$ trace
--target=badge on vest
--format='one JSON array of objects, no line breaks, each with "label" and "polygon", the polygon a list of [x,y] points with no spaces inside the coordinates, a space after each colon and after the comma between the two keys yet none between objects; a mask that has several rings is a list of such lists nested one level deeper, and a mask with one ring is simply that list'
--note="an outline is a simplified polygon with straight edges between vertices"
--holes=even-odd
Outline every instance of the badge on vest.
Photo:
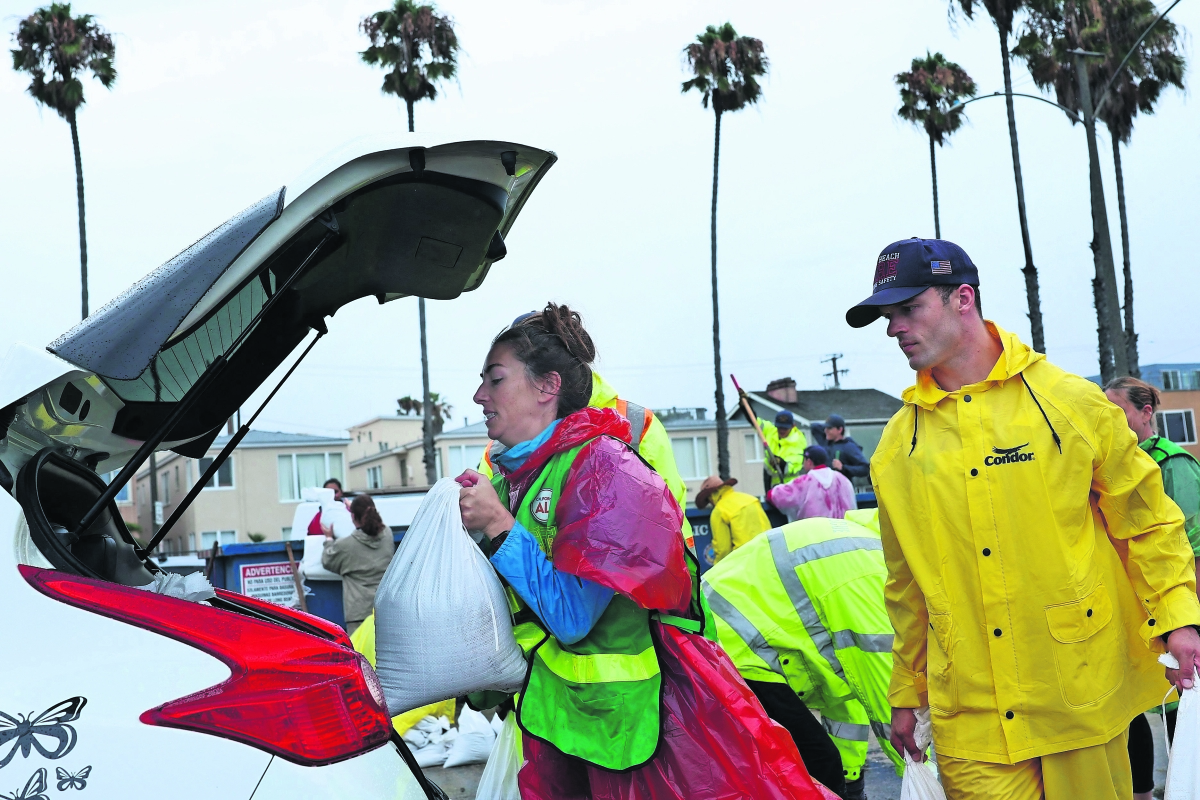
[{"label": "badge on vest", "polygon": [[537,521],[543,524],[548,522],[550,514],[550,509],[553,493],[552,489],[548,488],[543,488],[534,499],[531,505],[531,515]]}]

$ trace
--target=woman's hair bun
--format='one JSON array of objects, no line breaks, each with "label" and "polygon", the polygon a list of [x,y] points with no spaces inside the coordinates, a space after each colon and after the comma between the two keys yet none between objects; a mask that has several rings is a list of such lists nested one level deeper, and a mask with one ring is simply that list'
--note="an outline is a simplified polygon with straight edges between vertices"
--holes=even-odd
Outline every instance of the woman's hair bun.
[{"label": "woman's hair bun", "polygon": [[583,363],[589,365],[595,360],[596,352],[593,341],[583,326],[580,314],[566,306],[549,302],[540,315],[542,324],[548,332],[557,336],[562,340],[571,356]]}]

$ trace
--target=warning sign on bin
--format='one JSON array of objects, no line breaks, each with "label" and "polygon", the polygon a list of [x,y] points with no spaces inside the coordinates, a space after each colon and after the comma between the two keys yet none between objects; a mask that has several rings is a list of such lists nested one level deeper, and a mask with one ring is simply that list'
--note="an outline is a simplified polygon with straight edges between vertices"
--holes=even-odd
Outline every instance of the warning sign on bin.
[{"label": "warning sign on bin", "polygon": [[241,593],[258,599],[293,608],[299,607],[299,601],[291,566],[286,562],[246,564],[240,567]]}]

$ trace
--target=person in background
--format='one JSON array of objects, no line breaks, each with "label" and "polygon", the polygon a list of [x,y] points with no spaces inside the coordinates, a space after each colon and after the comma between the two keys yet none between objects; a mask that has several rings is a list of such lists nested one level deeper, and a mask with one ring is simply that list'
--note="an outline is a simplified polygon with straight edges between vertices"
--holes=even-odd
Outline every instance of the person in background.
[{"label": "person in background", "polygon": [[[529,672],[516,706],[525,759],[517,779],[523,800],[744,797],[766,800],[815,800],[822,797],[785,730],[770,721],[717,643],[700,636],[700,620],[689,617],[692,588],[680,531],[682,512],[664,481],[631,448],[630,424],[613,409],[588,408],[595,348],[576,311],[550,302],[541,313],[520,318],[491,342],[473,401],[482,406],[489,436],[507,448],[493,460],[497,471],[491,483],[471,469],[459,476],[461,518],[468,529],[485,533],[480,545],[505,583],[514,616],[513,634],[528,656]],[[494,703],[476,694],[470,701],[477,707],[493,707]]]},{"label": "person in background", "polygon": [[823,447],[827,447],[827,440],[825,434],[825,423],[818,421],[811,421],[809,436],[811,444],[818,445]]},{"label": "person in background", "polygon": [[738,547],[771,527],[759,500],[751,495],[736,491],[732,488],[737,482],[735,478],[723,479],[718,476],[709,476],[702,483],[695,500],[696,507],[702,509],[713,503],[713,509],[709,518],[715,564]]},{"label": "person in background", "polygon": [[[981,315],[978,270],[963,249],[947,240],[914,238],[890,243],[876,259],[872,294],[845,314],[851,327],[863,327],[882,316],[916,379],[903,394],[904,406],[889,420],[871,463],[888,574],[884,597],[895,634],[890,692],[892,743],[920,762],[926,757],[914,740],[918,708],[930,707],[939,774],[949,800],[1003,797],[1007,800],[1127,800],[1133,793],[1126,732],[1132,719],[1162,699],[1170,680],[1180,689],[1192,688],[1200,651],[1200,615],[1194,561],[1183,530],[1183,515],[1163,491],[1160,470],[1129,433],[1125,417],[1092,382],[1066,372]],[[1155,659],[1166,648],[1181,668],[1165,670]]]},{"label": "person in background", "polygon": [[350,511],[356,530],[349,536],[336,540],[331,531],[326,533],[322,561],[323,568],[342,576],[343,609],[347,633],[353,634],[366,617],[372,613],[375,593],[395,551],[394,539],[390,530],[383,522],[370,495],[362,494],[355,497],[350,506]]},{"label": "person in background", "polygon": [[[321,523],[322,512],[318,510],[312,521],[310,521],[308,528],[307,535],[323,535],[328,536],[332,534],[332,526]],[[349,508],[350,504],[349,500],[344,495],[342,485],[339,479],[335,478],[330,478],[323,485],[323,489],[333,489],[335,502],[341,502]]]},{"label": "person in background", "polygon": [[[804,449],[808,445],[805,436],[795,425],[794,416],[789,410],[780,410],[775,417],[774,426],[760,418],[758,421],[767,445],[769,452],[765,454],[764,475],[764,492],[768,492],[772,487],[790,480],[801,473]],[[773,460],[779,467],[778,472],[773,465]],[[777,472],[783,473],[782,480]]]},{"label": "person in background", "polygon": [[869,477],[869,462],[858,443],[851,437],[846,435],[844,418],[837,414],[831,414],[826,420],[824,426],[825,446],[830,458],[829,465],[831,469],[851,479]]},{"label": "person in background", "polygon": [[[1129,426],[1137,438],[1141,449],[1149,454],[1159,465],[1166,494],[1176,502],[1185,517],[1185,531],[1198,567],[1200,567],[1200,463],[1192,455],[1175,443],[1156,434],[1154,427],[1154,416],[1160,402],[1157,390],[1151,385],[1134,377],[1119,377],[1105,384],[1105,395],[1124,412]],[[1154,786],[1154,741],[1149,723],[1144,714],[1134,718],[1129,730],[1129,748],[1135,800],[1150,800]],[[1171,703],[1165,712],[1169,742],[1173,737],[1178,703]]]},{"label": "person in background", "polygon": [[[869,732],[873,730],[882,748],[897,767],[904,763],[888,740],[886,728],[889,717],[888,689],[892,668],[892,631],[885,607],[883,588],[887,573],[878,532],[848,520],[815,518],[783,525],[758,537],[704,574],[703,589],[716,619],[720,643],[770,717],[789,730],[811,774],[846,800],[865,799],[865,774]],[[819,722],[810,711],[820,711]]]},{"label": "person in background", "polygon": [[847,511],[857,509],[856,495],[849,479],[827,467],[828,456],[825,448],[817,445],[811,445],[804,450],[804,473],[787,483],[771,488],[767,499],[792,522],[811,517],[843,518]]}]

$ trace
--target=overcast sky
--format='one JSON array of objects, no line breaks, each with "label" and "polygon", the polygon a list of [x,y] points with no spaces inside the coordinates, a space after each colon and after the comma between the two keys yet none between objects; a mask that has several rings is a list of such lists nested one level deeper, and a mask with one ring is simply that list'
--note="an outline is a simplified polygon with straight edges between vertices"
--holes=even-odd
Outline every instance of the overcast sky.
[{"label": "overcast sky", "polygon": [[[844,311],[869,293],[876,255],[893,239],[933,235],[927,138],[895,116],[899,98],[892,77],[929,48],[963,65],[984,93],[1003,89],[997,35],[989,20],[949,22],[944,0],[843,3],[779,2],[446,0],[463,48],[459,81],[416,109],[417,131],[494,135],[552,150],[561,158],[529,200],[508,238],[508,255],[474,294],[428,304],[432,386],[454,404],[454,425],[482,419],[470,400],[490,338],[515,316],[554,299],[580,309],[600,351],[599,368],[625,397],[651,407],[713,406],[709,251],[713,118],[696,95],[681,95],[682,49],[705,25],[731,21],[740,33],[762,38],[772,65],[760,105],[723,119],[718,232],[723,366],[749,388],[789,375],[803,388],[823,388],[827,354],[844,353],[845,385],[900,393],[913,376],[880,322],[858,332],[845,326]],[[358,21],[383,3],[362,1],[206,0],[202,3],[75,0],[74,10],[91,12],[116,36],[119,79],[110,92],[89,80],[79,122],[86,189],[91,305],[97,307],[235,213],[298,175],[322,154],[361,134],[405,128],[404,104],[379,92],[381,73],[360,63]],[[28,78],[0,69],[0,349],[15,339],[43,346],[79,320],[79,265],[74,171],[68,125],[24,93]],[[1124,162],[1142,363],[1200,361],[1195,230],[1200,169],[1200,112],[1185,94],[1166,91],[1156,116],[1139,118]],[[1034,257],[1040,271],[1048,357],[1072,372],[1097,373],[1086,146],[1083,130],[1047,104],[1018,99],[1017,115]],[[415,298],[380,306],[368,298],[338,312],[327,338],[261,417],[256,428],[326,434],[395,410],[395,398],[421,391]],[[943,237],[961,244],[981,269],[985,314],[1029,341],[1022,254],[1003,100],[972,104],[966,124],[938,154]],[[1120,258],[1119,225],[1109,140],[1099,140],[1115,250]],[[0,0],[0,19],[8,36],[34,4]],[[1186,0],[1171,15],[1188,31],[1200,30],[1200,0]],[[1037,92],[1024,68],[1014,63],[1015,90]]]}]

